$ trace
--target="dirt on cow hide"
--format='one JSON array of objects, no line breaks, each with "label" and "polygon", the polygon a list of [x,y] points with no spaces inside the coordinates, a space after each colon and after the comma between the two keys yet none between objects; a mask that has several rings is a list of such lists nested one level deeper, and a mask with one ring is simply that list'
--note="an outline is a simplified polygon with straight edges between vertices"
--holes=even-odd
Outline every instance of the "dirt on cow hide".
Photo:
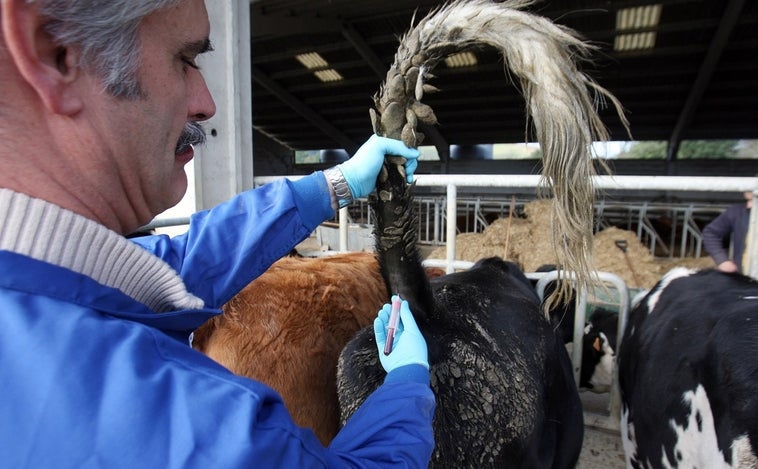
[{"label": "dirt on cow hide", "polygon": [[[527,272],[532,272],[544,264],[556,264],[551,241],[551,222],[549,200],[538,200],[524,205],[524,217],[500,218],[491,223],[482,233],[463,233],[456,236],[456,259],[470,261],[492,256],[499,256],[518,263]],[[609,227],[595,234],[593,238],[593,259],[595,270],[615,274],[624,280],[629,288],[649,289],[654,286],[663,274],[677,266],[692,268],[715,267],[714,262],[708,257],[694,258],[654,258],[647,247],[638,239],[635,232],[613,227]],[[432,250],[427,258],[442,259],[446,257],[445,246]],[[626,243],[626,256],[616,242]]]}]

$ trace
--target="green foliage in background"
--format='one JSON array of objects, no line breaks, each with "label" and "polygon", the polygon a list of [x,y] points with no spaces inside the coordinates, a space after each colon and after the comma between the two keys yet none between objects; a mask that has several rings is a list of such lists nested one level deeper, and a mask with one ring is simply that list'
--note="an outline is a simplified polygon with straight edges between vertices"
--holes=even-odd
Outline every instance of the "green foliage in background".
[{"label": "green foliage in background", "polygon": [[[681,143],[677,157],[679,159],[715,159],[734,158],[738,157],[738,140],[686,140]],[[616,157],[626,159],[662,159],[666,157],[667,149],[667,141],[643,141],[631,143]]]}]

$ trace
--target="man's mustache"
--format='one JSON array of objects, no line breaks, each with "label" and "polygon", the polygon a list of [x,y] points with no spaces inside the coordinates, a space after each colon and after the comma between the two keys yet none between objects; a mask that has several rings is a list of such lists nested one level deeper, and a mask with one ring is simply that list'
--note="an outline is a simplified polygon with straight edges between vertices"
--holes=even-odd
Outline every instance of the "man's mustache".
[{"label": "man's mustache", "polygon": [[183,131],[176,146],[175,154],[180,154],[188,150],[190,146],[194,146],[204,144],[206,141],[206,135],[205,131],[200,123],[193,121],[191,121],[186,123]]}]

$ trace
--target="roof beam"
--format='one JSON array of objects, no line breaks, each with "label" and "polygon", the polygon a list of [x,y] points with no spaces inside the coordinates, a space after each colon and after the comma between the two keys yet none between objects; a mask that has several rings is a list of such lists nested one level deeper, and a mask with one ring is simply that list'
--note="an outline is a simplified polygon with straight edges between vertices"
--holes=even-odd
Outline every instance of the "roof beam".
[{"label": "roof beam", "polygon": [[367,43],[351,25],[343,25],[342,32],[343,35],[353,47],[372,69],[380,80],[384,79],[389,66],[384,64],[378,56],[373,51]]},{"label": "roof beam", "polygon": [[256,9],[252,9],[251,14],[251,23],[255,23],[255,27],[251,29],[251,37],[256,38],[268,36],[276,36],[300,34],[333,33],[340,30],[341,23],[336,20],[322,18],[300,17],[290,16],[268,15]]},{"label": "roof beam", "polygon": [[278,84],[259,69],[253,66],[252,69],[252,78],[258,83],[266,89],[332,139],[350,154],[354,154],[359,147],[351,138],[329,123],[322,117],[301,101]]},{"label": "roof beam", "polygon": [[677,154],[683,133],[691,123],[695,112],[701,101],[704,93],[710,82],[718,62],[727,44],[728,38],[736,25],[745,0],[730,0],[720,21],[709,48],[703,61],[680,114],[676,124],[669,139],[667,151],[667,161],[673,161]]}]

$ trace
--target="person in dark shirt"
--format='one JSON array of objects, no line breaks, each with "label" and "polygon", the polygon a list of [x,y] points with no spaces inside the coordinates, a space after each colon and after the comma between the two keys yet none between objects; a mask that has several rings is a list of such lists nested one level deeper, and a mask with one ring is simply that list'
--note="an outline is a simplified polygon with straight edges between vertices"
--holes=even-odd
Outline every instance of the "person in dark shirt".
[{"label": "person in dark shirt", "polygon": [[[751,208],[753,203],[753,192],[749,191],[744,193],[746,201],[729,207],[703,229],[703,247],[716,263],[718,269],[724,272],[743,272],[743,256],[746,251],[746,241],[750,217]],[[726,242],[732,236],[733,253],[730,258]]]}]

